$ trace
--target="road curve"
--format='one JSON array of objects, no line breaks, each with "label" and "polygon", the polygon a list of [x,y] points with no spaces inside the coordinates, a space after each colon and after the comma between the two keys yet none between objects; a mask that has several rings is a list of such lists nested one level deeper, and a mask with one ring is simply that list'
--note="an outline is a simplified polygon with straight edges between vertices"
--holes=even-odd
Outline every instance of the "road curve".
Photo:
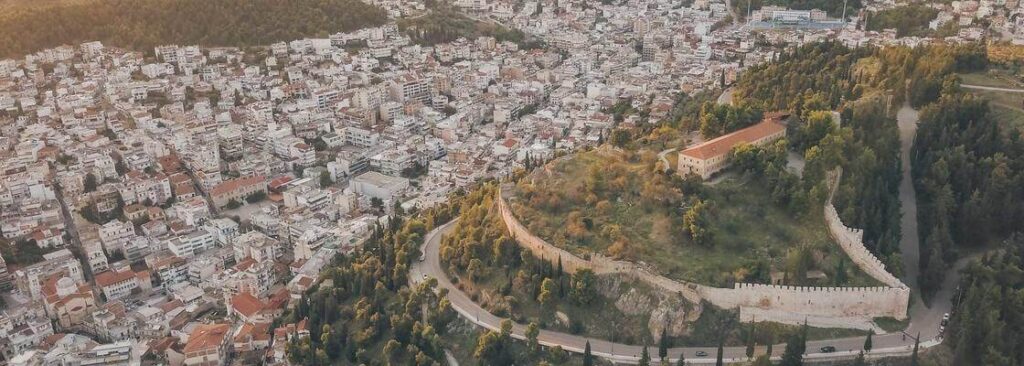
[{"label": "road curve", "polygon": [[[469,296],[454,286],[444,271],[439,258],[440,239],[454,227],[454,220],[429,232],[421,249],[424,254],[421,261],[413,263],[410,273],[411,282],[418,283],[432,277],[438,281],[438,288],[444,288],[449,291],[447,296],[453,307],[462,317],[479,326],[497,331],[504,318],[493,315],[471,300]],[[643,346],[617,343],[570,334],[547,330],[541,330],[538,340],[544,346],[560,346],[568,352],[582,353],[586,342],[590,341],[593,355],[616,362],[632,364],[637,363]],[[808,342],[808,350],[817,350],[825,346],[834,346],[839,351],[832,353],[812,353],[805,355],[805,359],[841,359],[854,357],[862,348],[865,337],[851,337],[839,339],[814,341]],[[910,353],[914,340],[899,333],[875,335],[873,341],[875,346],[869,357],[905,355]],[[715,362],[716,347],[679,347],[670,349],[669,353],[672,362],[682,353],[689,364],[711,364]],[[724,352],[725,361],[731,363],[746,362],[745,347],[725,347]],[[525,339],[525,324],[513,323],[512,336],[517,339]],[[937,345],[940,341],[930,340],[922,331],[922,348]],[[786,344],[778,344],[773,346],[776,355],[780,355]],[[707,352],[707,357],[696,357],[698,351]],[[650,351],[654,352],[656,348],[653,344]]]},{"label": "road curve", "polygon": [[[944,314],[950,311],[959,280],[959,271],[979,255],[961,258],[952,267],[939,291],[935,294],[931,306],[927,307],[919,300],[913,303],[910,310],[911,323],[905,331],[878,335],[873,338],[874,349],[866,357],[876,358],[909,354],[914,343],[914,335],[921,334],[921,348],[928,348],[942,343],[938,325]],[[455,226],[456,219],[429,232],[421,249],[423,254],[421,261],[415,262],[410,270],[410,282],[418,283],[429,277],[437,279],[439,288],[448,289],[448,297],[453,307],[462,317],[479,326],[492,330],[498,330],[504,318],[493,315],[474,302],[463,292],[454,286],[441,266],[439,252],[441,238]],[[904,280],[916,290],[918,251],[916,197],[911,181],[909,157],[918,122],[918,112],[905,105],[897,114],[900,134],[903,177],[900,188],[900,198],[904,214],[901,220],[902,236],[901,245],[905,263]],[[541,330],[538,340],[544,346],[559,346],[570,352],[582,353],[586,342],[590,341],[593,354],[618,363],[636,364],[643,346],[616,343],[548,330]],[[865,337],[848,337],[828,340],[809,341],[806,348],[813,351],[825,346],[834,346],[838,352],[824,353],[817,352],[805,354],[805,359],[812,360],[848,359],[854,357],[862,348]],[[683,354],[689,364],[710,364],[716,361],[714,357],[717,351],[715,347],[679,347],[668,350],[671,358]],[[747,361],[744,347],[725,347],[724,352],[725,362],[732,363]],[[512,337],[525,340],[525,325],[513,323]],[[777,344],[772,347],[779,356],[786,344]],[[707,352],[707,357],[695,357],[698,351]]]}]

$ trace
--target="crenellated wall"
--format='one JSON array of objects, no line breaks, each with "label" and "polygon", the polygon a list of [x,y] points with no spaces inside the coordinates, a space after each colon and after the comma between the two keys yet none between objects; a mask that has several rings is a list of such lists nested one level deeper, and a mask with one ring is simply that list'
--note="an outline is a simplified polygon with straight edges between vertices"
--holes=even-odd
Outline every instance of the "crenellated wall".
[{"label": "crenellated wall", "polygon": [[891,287],[908,288],[905,284],[887,270],[885,264],[866,248],[863,242],[863,230],[847,227],[842,221],[832,202],[835,192],[838,188],[842,173],[842,168],[838,167],[828,173],[827,178],[830,188],[829,198],[824,210],[824,215],[830,235],[856,265],[871,277]]},{"label": "crenellated wall", "polygon": [[618,261],[595,253],[588,259],[582,258],[548,243],[527,230],[514,215],[507,201],[510,197],[511,188],[506,183],[499,191],[498,207],[510,235],[524,248],[528,249],[535,256],[554,261],[561,259],[563,267],[570,274],[582,268],[589,268],[598,274],[625,274],[668,292],[676,292],[695,303],[704,300],[722,308],[740,308],[744,314],[756,314],[758,321],[774,321],[791,324],[799,324],[810,319],[818,320],[811,325],[862,327],[858,324],[870,324],[873,317],[892,317],[905,320],[909,300],[910,290],[904,286],[892,286],[888,280],[903,285],[897,279],[885,277],[884,265],[879,262],[861,245],[864,253],[858,252],[859,232],[841,225],[837,215],[830,223],[830,232],[835,221],[846,231],[837,231],[846,243],[841,245],[847,253],[857,253],[854,261],[860,266],[874,269],[866,271],[891,287],[807,287],[752,284],[738,283],[732,288],[720,288],[673,280],[654,273],[632,262]]}]

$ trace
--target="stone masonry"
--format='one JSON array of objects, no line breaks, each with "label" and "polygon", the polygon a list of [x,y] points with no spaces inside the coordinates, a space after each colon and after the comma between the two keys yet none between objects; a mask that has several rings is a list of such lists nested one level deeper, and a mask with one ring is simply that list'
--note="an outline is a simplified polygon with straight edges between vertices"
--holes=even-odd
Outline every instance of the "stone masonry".
[{"label": "stone masonry", "polygon": [[[851,256],[852,260],[868,273],[891,287],[812,287],[784,286],[738,283],[732,288],[720,288],[670,279],[654,273],[632,262],[618,261],[595,253],[587,260],[550,244],[529,232],[513,214],[507,202],[511,195],[509,186],[504,185],[499,192],[498,207],[507,228],[516,242],[536,256],[553,261],[561,259],[564,269],[571,274],[581,268],[589,268],[597,274],[625,274],[668,292],[678,293],[694,304],[704,300],[722,308],[740,308],[743,320],[772,321],[789,324],[801,324],[805,321],[814,326],[838,326],[862,328],[875,317],[906,319],[910,290],[897,281],[891,282],[889,277],[893,278],[873,256],[864,256],[858,249],[858,231],[842,226],[837,217],[829,224],[830,232],[841,227],[846,230],[833,234],[847,253],[858,253]],[[861,243],[859,248],[869,255]]]}]

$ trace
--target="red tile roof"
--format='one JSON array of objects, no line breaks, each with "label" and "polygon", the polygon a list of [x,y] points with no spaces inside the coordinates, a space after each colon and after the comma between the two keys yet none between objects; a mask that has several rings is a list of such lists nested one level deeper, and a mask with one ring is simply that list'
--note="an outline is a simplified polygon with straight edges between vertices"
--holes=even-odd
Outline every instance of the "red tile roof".
[{"label": "red tile roof", "polygon": [[213,188],[210,193],[211,196],[218,196],[232,192],[242,187],[247,186],[261,184],[266,184],[266,178],[261,175],[259,176],[253,176],[234,179],[223,182]]},{"label": "red tile roof", "polygon": [[136,274],[130,271],[118,272],[109,271],[105,271],[96,275],[95,280],[96,284],[101,287],[105,287],[129,280],[134,279]]},{"label": "red tile roof", "polygon": [[230,329],[230,324],[204,324],[195,328],[192,332],[186,345],[183,350],[186,354],[190,353],[207,351],[207,350],[219,348],[222,344]]},{"label": "red tile roof", "polygon": [[764,120],[758,124],[724,135],[688,149],[684,150],[681,154],[702,160],[730,153],[732,148],[741,143],[748,143],[784,130],[786,127],[780,123],[774,120]]},{"label": "red tile roof", "polygon": [[231,305],[234,310],[246,318],[249,318],[256,314],[263,309],[264,305],[259,299],[246,292],[242,292],[231,297]]}]

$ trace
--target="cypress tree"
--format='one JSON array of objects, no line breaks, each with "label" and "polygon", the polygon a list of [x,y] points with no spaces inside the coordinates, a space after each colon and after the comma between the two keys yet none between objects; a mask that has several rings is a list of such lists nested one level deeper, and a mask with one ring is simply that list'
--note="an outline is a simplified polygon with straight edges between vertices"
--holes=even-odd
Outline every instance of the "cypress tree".
[{"label": "cypress tree", "polygon": [[717,351],[716,362],[716,366],[723,366],[724,364],[724,360],[723,358],[724,356],[723,341],[720,341],[718,345]]},{"label": "cypress tree", "polygon": [[748,358],[752,358],[754,354],[755,346],[755,337],[756,325],[752,322],[751,325],[748,336],[747,340],[746,349],[746,355]]},{"label": "cypress tree", "polygon": [[918,353],[919,349],[920,333],[920,331],[915,339],[915,342],[913,350],[911,357],[910,365],[913,366],[919,366]]},{"label": "cypress tree", "polygon": [[668,349],[669,345],[668,343],[668,339],[665,328],[663,328],[661,334],[659,341],[659,346],[658,355],[661,360],[665,360],[668,355]]},{"label": "cypress tree", "polygon": [[593,357],[591,353],[591,345],[589,341],[589,340],[585,343],[585,347],[583,357],[583,366],[593,366]]}]

